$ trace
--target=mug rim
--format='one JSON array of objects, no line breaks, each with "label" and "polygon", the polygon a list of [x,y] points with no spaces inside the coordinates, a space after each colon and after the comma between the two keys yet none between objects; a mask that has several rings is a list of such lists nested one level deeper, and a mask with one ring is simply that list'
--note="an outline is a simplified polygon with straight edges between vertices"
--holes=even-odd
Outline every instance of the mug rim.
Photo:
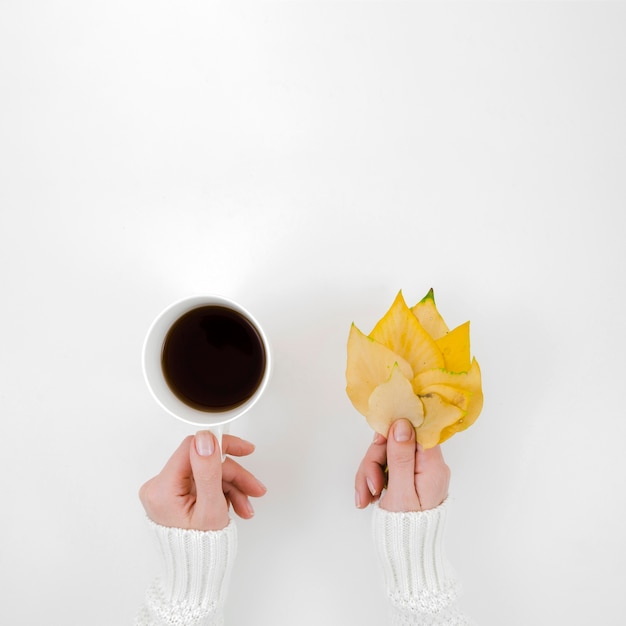
[{"label": "mug rim", "polygon": [[[260,398],[268,384],[272,368],[271,350],[268,339],[260,323],[244,306],[229,298],[215,294],[209,295],[193,295],[176,300],[164,308],[153,320],[145,336],[142,349],[142,370],[144,379],[152,396],[159,406],[172,416],[186,423],[196,426],[213,427],[229,423],[246,413]],[[265,354],[265,369],[260,383],[252,395],[240,405],[224,411],[203,411],[187,405],[174,394],[167,383],[163,374],[161,363],[161,354],[166,335],[173,323],[189,311],[207,305],[225,306],[241,314],[251,322],[260,336]]]}]

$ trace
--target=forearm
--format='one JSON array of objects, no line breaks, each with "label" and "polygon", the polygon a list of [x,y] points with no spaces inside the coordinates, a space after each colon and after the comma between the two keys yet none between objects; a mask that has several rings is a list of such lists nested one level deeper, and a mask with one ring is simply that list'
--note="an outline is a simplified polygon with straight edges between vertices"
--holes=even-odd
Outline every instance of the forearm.
[{"label": "forearm", "polygon": [[163,575],[155,580],[148,590],[145,601],[138,614],[134,626],[172,626],[178,624],[189,626],[222,626],[224,605],[237,546],[237,535],[235,523],[232,519],[228,527],[218,531],[200,531],[169,528],[150,522],[163,563]]},{"label": "forearm", "polygon": [[376,506],[373,515],[373,529],[375,545],[382,568],[387,596],[391,605],[392,617],[391,626],[409,625],[420,626],[465,626],[473,623],[459,611],[456,604],[459,588],[455,574],[446,559],[444,551],[444,533],[449,503],[445,502],[437,508],[422,512],[393,513]]}]

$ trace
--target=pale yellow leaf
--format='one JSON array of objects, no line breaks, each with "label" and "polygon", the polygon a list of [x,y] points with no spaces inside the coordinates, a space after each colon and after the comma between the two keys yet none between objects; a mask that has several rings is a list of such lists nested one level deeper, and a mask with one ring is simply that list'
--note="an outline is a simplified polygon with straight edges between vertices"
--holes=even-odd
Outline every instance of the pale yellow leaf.
[{"label": "pale yellow leaf", "polygon": [[419,426],[424,418],[424,409],[421,401],[414,393],[411,383],[402,373],[399,367],[395,364],[389,380],[377,386],[373,391],[368,402],[368,412],[366,416],[368,423],[378,432],[386,436],[391,425],[396,420],[402,418],[409,419],[414,426]]},{"label": "pale yellow leaf", "polygon": [[457,423],[465,418],[465,412],[457,406],[445,402],[441,396],[435,393],[420,397],[424,407],[424,420],[420,427],[416,428],[416,440],[425,448],[431,448],[442,442],[441,435],[442,431],[453,424]]},{"label": "pale yellow leaf", "polygon": [[353,324],[348,339],[346,377],[346,393],[355,407],[361,414],[367,415],[369,398],[375,388],[379,385],[389,380],[393,368],[396,363],[404,376],[409,380],[413,379],[413,370],[408,362],[388,348],[365,335]]}]

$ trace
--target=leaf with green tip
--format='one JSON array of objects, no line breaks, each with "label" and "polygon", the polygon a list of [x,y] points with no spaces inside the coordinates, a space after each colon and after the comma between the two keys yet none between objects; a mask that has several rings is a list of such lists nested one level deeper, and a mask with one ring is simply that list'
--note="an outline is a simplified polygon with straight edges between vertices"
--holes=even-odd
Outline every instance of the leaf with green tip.
[{"label": "leaf with green tip", "polygon": [[436,340],[445,335],[449,330],[443,318],[438,311],[435,303],[434,290],[431,288],[426,296],[411,309],[412,312],[416,317],[422,326],[431,337]]}]

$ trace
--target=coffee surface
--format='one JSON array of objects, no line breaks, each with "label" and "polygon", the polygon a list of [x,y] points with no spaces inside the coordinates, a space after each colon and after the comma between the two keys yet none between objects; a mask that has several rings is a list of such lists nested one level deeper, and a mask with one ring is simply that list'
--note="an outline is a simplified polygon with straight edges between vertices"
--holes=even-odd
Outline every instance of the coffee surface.
[{"label": "coffee surface", "polygon": [[172,391],[182,402],[198,410],[214,412],[225,411],[239,406],[252,396],[262,381],[266,363],[266,358],[262,340],[255,326],[244,316],[229,308],[212,305],[198,307],[186,313],[173,324],[165,338],[162,353],[162,366],[164,377]]}]

